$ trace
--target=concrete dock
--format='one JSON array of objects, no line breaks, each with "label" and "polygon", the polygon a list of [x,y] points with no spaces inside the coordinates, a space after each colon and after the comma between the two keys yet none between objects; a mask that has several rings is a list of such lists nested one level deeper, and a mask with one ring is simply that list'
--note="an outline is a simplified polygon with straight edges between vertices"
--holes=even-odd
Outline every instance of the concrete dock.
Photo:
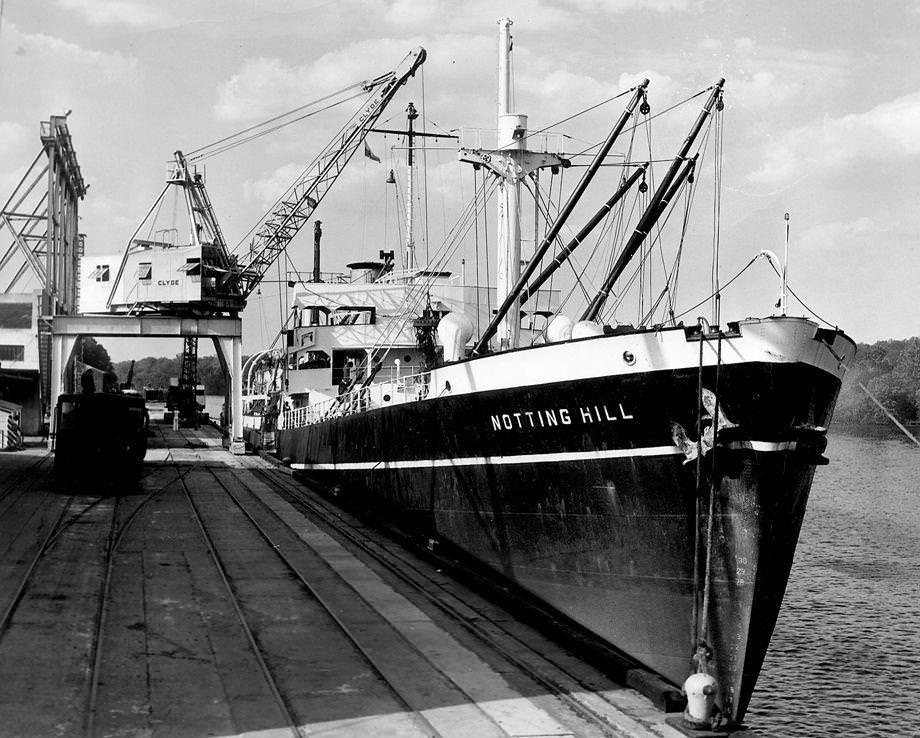
[{"label": "concrete dock", "polygon": [[106,481],[104,469],[85,479],[56,477],[51,456],[41,447],[0,454],[0,736],[676,736],[680,735],[648,699],[625,687],[418,556],[331,506],[281,469],[258,457],[229,455],[214,428],[179,431],[157,424],[141,475],[137,480]]}]

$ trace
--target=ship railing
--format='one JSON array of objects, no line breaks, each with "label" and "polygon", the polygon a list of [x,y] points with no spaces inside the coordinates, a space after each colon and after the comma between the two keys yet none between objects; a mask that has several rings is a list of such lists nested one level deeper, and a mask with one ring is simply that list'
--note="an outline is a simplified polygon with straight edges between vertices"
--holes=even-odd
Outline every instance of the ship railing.
[{"label": "ship railing", "polygon": [[365,387],[360,387],[333,398],[284,412],[279,417],[278,425],[280,429],[292,429],[307,426],[327,420],[342,417],[378,408],[418,401],[427,398],[430,384],[430,371],[401,376],[388,381],[374,383]]}]

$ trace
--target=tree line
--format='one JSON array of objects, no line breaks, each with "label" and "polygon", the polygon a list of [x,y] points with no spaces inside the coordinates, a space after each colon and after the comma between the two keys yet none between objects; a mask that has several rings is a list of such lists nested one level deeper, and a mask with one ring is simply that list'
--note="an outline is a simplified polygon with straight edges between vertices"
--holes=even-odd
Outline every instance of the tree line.
[{"label": "tree line", "polygon": [[[181,364],[181,353],[173,357],[146,357],[135,361],[132,387],[141,392],[147,387],[156,387],[167,388],[170,384],[170,380],[180,376]],[[118,378],[119,384],[125,384],[131,365],[130,359],[113,363],[105,347],[92,338],[85,338],[82,343],[78,356],[83,362],[104,372],[113,372]],[[215,395],[224,395],[226,384],[222,368],[216,356],[199,356],[198,361],[198,382],[204,385],[206,394]]]},{"label": "tree line", "polygon": [[[141,392],[146,387],[155,387],[168,388],[171,379],[176,379],[180,376],[181,364],[181,353],[173,357],[146,357],[135,361],[132,386]],[[216,356],[198,356],[198,383],[204,385],[206,395],[223,395],[226,387],[223,371]],[[121,361],[114,364],[114,370],[121,382],[125,382],[130,369],[131,361]]]},{"label": "tree line", "polygon": [[912,422],[920,420],[920,336],[901,340],[886,340],[871,344],[859,344],[856,359],[844,378],[835,414],[835,421],[851,423],[889,423],[884,414],[869,398],[858,384],[862,383],[901,422]]}]

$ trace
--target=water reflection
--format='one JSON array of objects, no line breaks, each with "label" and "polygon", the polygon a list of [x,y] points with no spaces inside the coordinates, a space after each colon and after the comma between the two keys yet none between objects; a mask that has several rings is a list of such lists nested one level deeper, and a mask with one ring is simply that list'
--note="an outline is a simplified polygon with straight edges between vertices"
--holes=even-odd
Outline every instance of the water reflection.
[{"label": "water reflection", "polygon": [[831,465],[818,468],[783,607],[747,719],[757,736],[917,736],[920,730],[912,714],[915,686],[920,670],[920,449],[899,437],[867,438],[831,433],[827,452]]}]

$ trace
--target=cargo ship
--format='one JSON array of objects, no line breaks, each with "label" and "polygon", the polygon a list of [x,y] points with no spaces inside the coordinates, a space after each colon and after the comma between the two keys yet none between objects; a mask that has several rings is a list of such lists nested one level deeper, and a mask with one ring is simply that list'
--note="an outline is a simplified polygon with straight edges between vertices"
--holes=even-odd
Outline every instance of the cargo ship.
[{"label": "cargo ship", "polygon": [[[691,184],[701,148],[697,136],[722,109],[723,80],[713,85],[689,135],[628,229],[601,286],[575,321],[569,301],[545,284],[598,224],[617,211],[631,187],[646,193],[651,162],[626,163],[616,192],[567,244],[560,244],[563,224],[637,111],[647,117],[646,81],[631,90],[631,100],[523,267],[520,250],[520,183],[539,168],[565,168],[570,163],[560,151],[532,150],[526,116],[510,113],[510,20],[499,21],[499,116],[495,147],[460,147],[460,159],[488,172],[498,198],[497,286],[472,284],[446,270],[447,253],[422,268],[415,264],[409,213],[404,269],[396,271],[393,253],[381,252],[379,261],[353,263],[351,274],[304,283],[295,293],[293,319],[280,360],[286,391],[263,421],[250,414],[248,428],[263,427],[279,457],[306,479],[414,534],[450,543],[677,686],[693,673],[712,678],[713,724],[739,725],[745,715],[781,605],[815,469],[826,461],[822,454],[842,376],[855,353],[855,343],[840,330],[786,314],[785,297],[779,314],[722,322],[715,293],[715,320],[680,321],[671,308],[663,321],[627,325],[605,320],[605,303],[660,220]],[[264,409],[271,382],[251,389]],[[785,270],[773,254],[761,251],[781,272]],[[277,365],[268,364],[264,372],[278,378]]]}]

